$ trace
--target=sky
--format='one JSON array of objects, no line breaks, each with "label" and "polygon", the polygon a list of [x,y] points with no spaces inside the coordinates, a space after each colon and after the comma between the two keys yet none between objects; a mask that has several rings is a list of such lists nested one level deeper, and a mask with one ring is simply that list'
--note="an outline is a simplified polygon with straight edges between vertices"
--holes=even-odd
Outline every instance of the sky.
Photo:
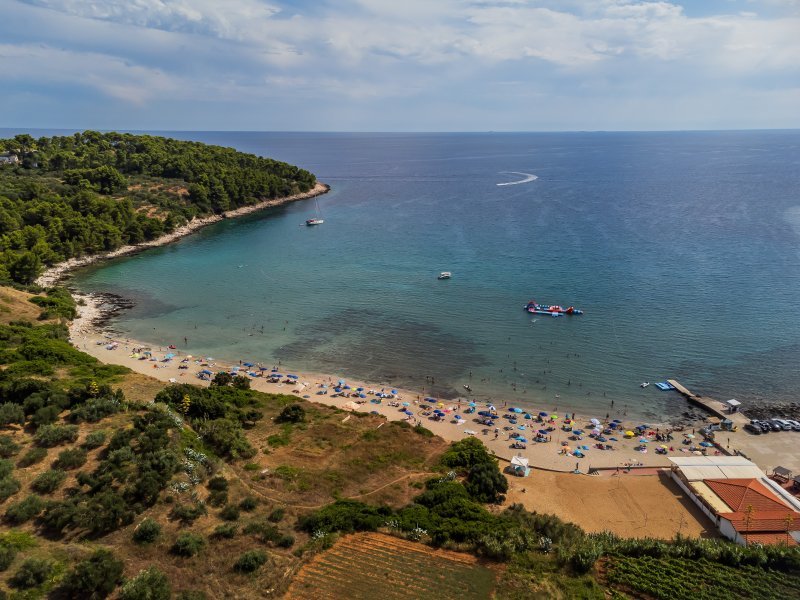
[{"label": "sky", "polygon": [[153,130],[362,131],[528,131],[800,128],[800,0],[292,0],[0,0],[0,127]]}]

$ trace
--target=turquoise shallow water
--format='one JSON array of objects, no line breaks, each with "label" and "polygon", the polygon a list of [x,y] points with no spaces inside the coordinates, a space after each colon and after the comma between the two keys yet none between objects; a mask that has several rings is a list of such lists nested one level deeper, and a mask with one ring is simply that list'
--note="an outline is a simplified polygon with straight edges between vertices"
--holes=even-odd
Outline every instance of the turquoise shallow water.
[{"label": "turquoise shallow water", "polygon": [[[679,397],[637,384],[674,377],[706,394],[752,401],[794,398],[798,384],[800,268],[800,132],[486,134],[321,134],[192,132],[173,136],[236,147],[301,165],[334,188],[318,201],[325,225],[311,229],[301,224],[316,211],[312,200],[212,226],[173,245],[77,272],[74,282],[80,289],[110,291],[135,300],[137,306],[117,319],[114,327],[144,340],[183,345],[184,335],[192,352],[233,359],[252,359],[419,388],[434,376],[436,393],[455,394],[468,382],[477,395],[551,409],[568,406],[603,414],[612,400],[641,417],[660,418],[686,409]],[[521,308],[529,298],[584,308],[584,317],[533,320]],[[536,174],[537,179],[516,185],[496,185],[525,178],[512,172]],[[435,279],[442,269],[454,272],[449,282]]]}]

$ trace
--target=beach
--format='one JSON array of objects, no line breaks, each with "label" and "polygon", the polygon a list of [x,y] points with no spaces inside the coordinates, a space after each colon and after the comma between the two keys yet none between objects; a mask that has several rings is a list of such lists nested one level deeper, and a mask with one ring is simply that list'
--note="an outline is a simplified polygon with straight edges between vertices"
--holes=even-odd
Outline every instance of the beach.
[{"label": "beach", "polygon": [[[95,325],[104,318],[98,299],[90,295],[77,294],[79,316],[70,325],[70,340],[76,347],[105,363],[121,365],[166,383],[183,383],[205,386],[210,382],[197,376],[204,370],[207,378],[220,371],[240,373],[249,378],[252,389],[267,393],[290,394],[345,410],[376,412],[391,420],[404,420],[413,425],[420,424],[448,441],[456,441],[474,434],[499,458],[508,461],[514,456],[528,457],[531,467],[555,471],[588,473],[592,469],[620,469],[669,466],[667,456],[683,455],[700,450],[688,430],[672,432],[672,441],[659,441],[656,437],[669,431],[668,425],[649,423],[645,429],[635,429],[641,424],[615,416],[576,414],[571,411],[549,412],[546,406],[528,414],[507,402],[495,401],[494,408],[498,416],[491,427],[478,423],[478,412],[489,410],[485,402],[475,402],[471,408],[469,398],[450,400],[426,398],[422,391],[395,388],[385,383],[342,379],[336,375],[293,371],[288,366],[265,363],[226,361],[211,357],[193,355],[191,346],[178,339],[169,347],[123,337]],[[511,435],[524,436],[525,448],[512,448],[516,440]],[[540,430],[546,433],[547,442],[532,441]],[[281,377],[273,383],[268,376],[279,369]],[[616,418],[611,434],[603,434]],[[601,442],[591,432],[599,428]],[[666,454],[657,453],[655,449],[664,447]],[[624,436],[627,431],[635,432],[635,436]],[[435,410],[441,411],[441,418],[436,418]]]}]

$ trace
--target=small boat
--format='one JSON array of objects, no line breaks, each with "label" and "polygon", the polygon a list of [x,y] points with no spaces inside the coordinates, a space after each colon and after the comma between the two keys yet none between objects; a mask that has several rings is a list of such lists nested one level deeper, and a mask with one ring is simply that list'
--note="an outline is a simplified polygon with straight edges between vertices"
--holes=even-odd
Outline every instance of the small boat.
[{"label": "small boat", "polygon": [[324,221],[321,217],[317,198],[315,196],[315,203],[316,217],[308,219],[305,222],[306,226],[311,226],[320,225],[324,223]]},{"label": "small boat", "polygon": [[644,382],[640,384],[641,389],[642,388],[645,388],[649,386],[650,384],[650,382]]},{"label": "small boat", "polygon": [[469,392],[472,392],[472,387],[464,383],[463,388]]},{"label": "small boat", "polygon": [[438,277],[439,280],[449,279],[453,276],[451,272],[444,271],[439,274]]},{"label": "small boat", "polygon": [[584,314],[582,310],[577,309],[572,306],[565,308],[559,305],[554,305],[538,304],[535,300],[531,300],[524,306],[524,310],[532,314],[559,316],[567,315],[569,316],[576,315],[580,315]]}]

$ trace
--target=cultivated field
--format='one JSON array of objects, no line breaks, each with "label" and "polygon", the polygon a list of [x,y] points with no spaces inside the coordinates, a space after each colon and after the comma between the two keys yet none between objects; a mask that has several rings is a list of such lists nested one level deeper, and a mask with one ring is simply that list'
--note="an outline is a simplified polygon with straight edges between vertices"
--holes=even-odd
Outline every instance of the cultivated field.
[{"label": "cultivated field", "polygon": [[380,534],[368,533],[348,536],[340,540],[329,550],[317,556],[300,570],[290,586],[286,597],[294,600],[355,599],[400,599],[427,598],[468,600],[489,598],[495,583],[495,574],[472,556],[443,550],[435,550],[423,545]]}]

